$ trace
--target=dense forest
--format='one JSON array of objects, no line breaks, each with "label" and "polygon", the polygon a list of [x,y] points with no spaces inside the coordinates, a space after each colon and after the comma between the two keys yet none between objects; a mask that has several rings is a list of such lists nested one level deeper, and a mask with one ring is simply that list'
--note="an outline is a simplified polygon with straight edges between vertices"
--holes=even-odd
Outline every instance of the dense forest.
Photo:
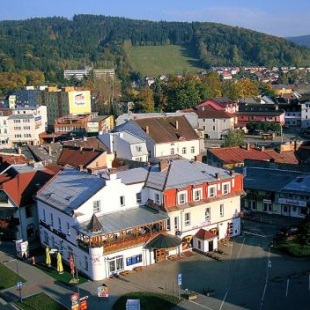
[{"label": "dense forest", "polygon": [[[72,20],[58,17],[44,18],[38,18],[16,21],[0,21],[0,73],[6,74],[10,80],[12,74],[24,72],[23,80],[42,82],[57,83],[62,82],[64,69],[78,69],[88,65],[99,68],[116,68],[117,74],[130,74],[130,64],[126,56],[126,46],[142,46],[175,45],[187,46],[194,51],[202,67],[240,65],[260,65],[269,66],[310,64],[310,50],[296,45],[284,39],[237,27],[226,26],[221,24],[209,23],[163,22],[154,22],[143,20],[135,20],[123,18],[94,15],[75,15]],[[35,72],[33,77],[31,72]]]}]

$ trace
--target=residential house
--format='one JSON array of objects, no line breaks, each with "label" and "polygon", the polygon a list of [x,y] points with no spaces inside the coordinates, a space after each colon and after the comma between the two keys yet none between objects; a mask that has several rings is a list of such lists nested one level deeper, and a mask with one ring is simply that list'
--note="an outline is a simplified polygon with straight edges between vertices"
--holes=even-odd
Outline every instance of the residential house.
[{"label": "residential house", "polygon": [[[218,241],[229,237],[238,235],[241,231],[239,214],[240,210],[240,198],[243,193],[243,176],[240,174],[214,167],[208,165],[197,161],[179,160],[173,160],[169,162],[160,162],[159,167],[151,169],[145,184],[144,190],[149,198],[149,204],[167,212],[169,216],[169,220],[167,226],[170,234],[178,236],[182,239],[182,251],[194,248],[200,251],[207,252],[216,249],[218,245]],[[210,237],[208,246],[202,249],[200,241],[196,234],[202,229],[212,234]]]},{"label": "residential house", "polygon": [[119,132],[126,131],[146,141],[146,145],[148,150],[149,161],[155,161],[162,158],[180,156],[187,159],[193,159],[200,154],[200,139],[197,133],[189,123],[185,116],[169,116],[167,117],[145,118],[130,120],[120,125],[115,127],[114,131]]},{"label": "residential house", "polygon": [[222,110],[213,110],[209,109],[207,110],[193,110],[198,115],[198,119],[199,129],[204,133],[204,139],[220,139],[224,136],[228,134],[229,130],[234,130],[235,119],[233,115],[226,112]]},{"label": "residential house", "polygon": [[[255,167],[244,167],[244,189],[246,192],[242,202],[243,206],[248,208],[254,212],[260,212],[300,218],[303,218],[310,213],[310,207],[309,203],[310,195],[310,174],[297,171]],[[266,180],[272,180],[272,182],[266,182]]]},{"label": "residential house", "polygon": [[31,242],[37,240],[39,236],[39,232],[36,205],[33,197],[35,196],[38,189],[44,185],[53,175],[52,171],[44,167],[41,163],[27,164],[9,164],[5,162],[0,165],[0,230],[3,234],[0,238],[12,241],[22,239]]},{"label": "residential house", "polygon": [[8,117],[9,118],[12,114],[12,109],[2,108],[0,110],[0,148],[6,148],[11,147],[11,144],[9,138]]},{"label": "residential house", "polygon": [[145,140],[142,139],[126,131],[122,132],[107,133],[98,136],[98,139],[102,141],[106,145],[109,147],[111,153],[116,153],[118,158],[122,159],[126,159],[135,161],[148,162],[148,152]]},{"label": "residential house", "polygon": [[229,99],[225,97],[220,97],[222,98],[215,98],[209,99],[203,102],[196,106],[196,109],[201,110],[211,109],[227,111],[225,112],[233,114],[238,110],[238,103]]},{"label": "residential house", "polygon": [[310,128],[310,98],[305,100],[300,104],[301,108],[301,120],[300,118],[301,124],[301,128]]}]

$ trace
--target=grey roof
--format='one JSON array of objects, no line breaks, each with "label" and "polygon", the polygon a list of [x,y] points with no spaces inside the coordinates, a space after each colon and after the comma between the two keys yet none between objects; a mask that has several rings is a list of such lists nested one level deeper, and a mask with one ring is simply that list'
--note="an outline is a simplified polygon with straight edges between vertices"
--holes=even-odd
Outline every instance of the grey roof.
[{"label": "grey roof", "polygon": [[310,195],[310,175],[301,175],[295,178],[285,186],[283,188],[281,191],[282,192],[295,193],[307,195]]},{"label": "grey roof", "polygon": [[34,115],[30,114],[13,114],[15,115],[11,115],[8,119],[32,119],[34,118]]},{"label": "grey roof", "polygon": [[56,208],[70,215],[72,211],[76,209],[89,199],[105,185],[105,181],[103,178],[83,172],[77,170],[71,167],[66,167],[61,171],[37,193],[37,199],[48,204],[52,205]]},{"label": "grey roof", "polygon": [[118,232],[118,231],[128,229],[158,222],[169,218],[167,214],[163,212],[159,211],[143,206],[140,207],[126,210],[107,214],[103,215],[97,218],[102,227],[102,231],[95,233],[89,232],[87,228],[90,221],[83,222],[76,225],[75,228],[88,234],[88,235],[92,235]]},{"label": "grey roof", "polygon": [[[122,134],[123,134],[122,139],[126,141],[131,144],[145,143],[145,140],[127,131],[123,131]],[[116,134],[120,136],[121,133],[113,133],[111,134]]]},{"label": "grey roof", "polygon": [[140,167],[138,168],[134,168],[129,170],[121,171],[117,172],[117,178],[120,178],[123,184],[131,184],[145,182],[145,181],[147,177],[148,171],[146,168]]},{"label": "grey roof", "polygon": [[178,160],[174,160],[170,162],[169,167],[160,172],[158,167],[151,169],[149,176],[146,182],[146,186],[159,190],[173,188],[181,188],[186,186],[191,185],[201,184],[207,182],[212,182],[216,181],[216,173],[219,173],[221,180],[233,178],[228,171],[220,168],[214,167],[200,162],[185,160],[187,159],[180,159]]},{"label": "grey roof", "polygon": [[261,168],[255,167],[245,167],[244,188],[246,189],[250,189],[263,190],[273,192],[278,192],[285,186],[299,175],[300,175],[300,172],[284,170],[272,169]]}]

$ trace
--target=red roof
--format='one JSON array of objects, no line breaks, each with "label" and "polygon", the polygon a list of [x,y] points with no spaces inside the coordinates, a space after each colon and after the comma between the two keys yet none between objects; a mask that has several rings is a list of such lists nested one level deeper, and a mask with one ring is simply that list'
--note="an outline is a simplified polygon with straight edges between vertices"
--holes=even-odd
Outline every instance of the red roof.
[{"label": "red roof", "polygon": [[205,229],[201,229],[194,235],[199,239],[204,240],[208,240],[213,239],[217,237],[218,236],[209,231],[203,230]]},{"label": "red roof", "polygon": [[0,161],[1,163],[6,161],[7,162],[10,164],[22,164],[29,163],[29,159],[27,158],[22,154],[19,155],[15,154],[1,154],[0,157]]},{"label": "red roof", "polygon": [[279,153],[272,149],[264,150],[260,150],[252,148],[248,149],[243,148],[239,147],[227,147],[223,148],[219,148],[209,149],[208,152],[212,153],[219,160],[224,164],[234,164],[243,163],[245,159],[260,160],[268,161],[273,160],[276,162],[285,163],[297,164],[298,162],[295,156],[293,151],[287,151]]},{"label": "red roof", "polygon": [[234,118],[234,115],[233,115],[222,110],[215,110],[211,108],[207,108],[209,109],[201,110],[196,110],[194,111],[198,116],[199,119],[227,119]]},{"label": "red roof", "polygon": [[10,179],[6,181],[2,181],[0,189],[5,191],[8,196],[13,200],[14,204],[18,207],[24,206],[29,204],[33,202],[33,197],[38,190],[40,186],[42,186],[53,176],[53,172],[47,169],[42,170],[36,170],[28,172],[20,173]]}]

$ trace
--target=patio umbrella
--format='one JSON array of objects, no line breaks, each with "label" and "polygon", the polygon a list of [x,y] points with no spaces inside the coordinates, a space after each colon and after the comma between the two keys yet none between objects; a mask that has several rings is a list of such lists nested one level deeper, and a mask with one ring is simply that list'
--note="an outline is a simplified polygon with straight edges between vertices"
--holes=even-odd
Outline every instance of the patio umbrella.
[{"label": "patio umbrella", "polygon": [[151,240],[146,244],[146,248],[160,249],[165,248],[171,248],[179,246],[182,242],[180,238],[174,236],[162,234],[160,234]]},{"label": "patio umbrella", "polygon": [[59,251],[57,254],[57,271],[60,275],[61,273],[62,275],[63,271],[62,257]]},{"label": "patio umbrella", "polygon": [[75,268],[74,257],[72,252],[70,252],[69,257],[69,263],[72,276],[74,277],[75,273]]},{"label": "patio umbrella", "polygon": [[45,252],[46,250],[46,257],[45,262],[48,267],[51,267],[51,260],[50,251],[49,247],[46,247]]}]

